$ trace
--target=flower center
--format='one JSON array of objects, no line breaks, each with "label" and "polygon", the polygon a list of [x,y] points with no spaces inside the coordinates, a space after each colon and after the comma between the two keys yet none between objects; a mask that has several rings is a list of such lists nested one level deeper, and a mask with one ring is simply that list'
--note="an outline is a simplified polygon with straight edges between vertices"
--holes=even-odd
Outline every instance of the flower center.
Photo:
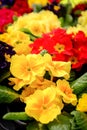
[{"label": "flower center", "polygon": [[54,49],[60,53],[64,51],[64,45],[57,43],[54,47]]}]

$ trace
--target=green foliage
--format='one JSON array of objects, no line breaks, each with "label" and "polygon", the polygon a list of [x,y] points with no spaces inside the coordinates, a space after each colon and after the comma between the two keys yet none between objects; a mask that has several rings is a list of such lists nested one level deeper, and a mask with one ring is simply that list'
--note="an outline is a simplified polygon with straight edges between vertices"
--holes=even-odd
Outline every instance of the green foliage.
[{"label": "green foliage", "polygon": [[71,130],[70,127],[70,118],[68,116],[64,115],[60,115],[56,118],[58,119],[56,119],[52,122],[51,122],[47,125],[49,129],[50,130]]},{"label": "green foliage", "polygon": [[14,22],[15,21],[19,20],[18,19],[18,18],[15,14],[13,17]]},{"label": "green foliage", "polygon": [[31,118],[28,116],[27,116],[25,112],[10,112],[6,114],[3,116],[3,119],[8,120],[32,120],[32,118]]},{"label": "green foliage", "polygon": [[72,125],[71,130],[87,130],[87,115],[85,113],[78,111],[73,111],[72,110],[71,115],[73,115],[73,120],[72,118],[71,123]]},{"label": "green foliage", "polygon": [[42,5],[38,4],[33,4],[33,12],[40,12],[42,8]]},{"label": "green foliage", "polygon": [[29,29],[25,28],[22,28],[19,30],[29,35],[30,36],[30,40],[33,41],[37,38],[38,38],[41,36],[37,36],[32,33]]},{"label": "green foliage", "polygon": [[46,125],[41,124],[37,122],[33,121],[34,122],[29,123],[26,129],[27,130],[48,130],[48,127],[47,129]]},{"label": "green foliage", "polygon": [[19,94],[18,94],[13,90],[5,86],[0,85],[0,103],[10,103],[16,99],[19,98]]},{"label": "green foliage", "polygon": [[10,74],[9,70],[3,70],[3,71],[0,75],[0,82],[2,82],[2,81],[10,76]]},{"label": "green foliage", "polygon": [[77,95],[79,95],[87,90],[87,72],[80,77],[71,83],[71,88],[72,88],[74,93]]}]

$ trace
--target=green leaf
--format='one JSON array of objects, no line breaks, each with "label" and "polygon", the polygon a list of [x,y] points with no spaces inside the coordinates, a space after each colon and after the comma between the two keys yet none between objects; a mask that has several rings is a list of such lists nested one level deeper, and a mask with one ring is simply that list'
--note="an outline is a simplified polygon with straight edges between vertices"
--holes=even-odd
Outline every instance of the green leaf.
[{"label": "green leaf", "polygon": [[35,121],[34,121],[30,123],[29,124],[26,129],[27,130],[48,130],[48,127],[47,129],[46,125],[39,123]]},{"label": "green leaf", "polygon": [[17,21],[18,20],[18,16],[14,15],[13,18],[14,21]]},{"label": "green leaf", "polygon": [[68,81],[71,82],[73,82],[75,80],[76,76],[76,75],[75,71],[72,71],[71,69],[70,76],[70,77]]},{"label": "green leaf", "polygon": [[70,130],[70,120],[68,116],[62,115],[60,115],[56,118],[58,119],[56,119],[52,122],[51,122],[47,125],[49,129],[50,130]]},{"label": "green leaf", "polygon": [[48,54],[48,51],[44,49],[44,51],[43,49],[40,53],[43,57],[47,52]]},{"label": "green leaf", "polygon": [[5,86],[0,85],[0,103],[10,103],[16,99],[19,98],[19,94],[17,93],[13,90]]},{"label": "green leaf", "polygon": [[32,6],[34,12],[40,12],[42,8],[42,5],[40,4],[33,4],[33,8]]},{"label": "green leaf", "polygon": [[6,113],[3,117],[3,119],[10,120],[31,120],[33,119],[28,116],[28,114],[27,116],[25,112],[8,112],[10,113]]},{"label": "green leaf", "polygon": [[72,115],[74,116],[72,122],[72,129],[70,130],[87,130],[87,115],[85,113],[78,111],[72,111],[71,114]]},{"label": "green leaf", "polygon": [[32,33],[29,29],[26,28],[22,28],[19,30],[29,35],[31,40],[34,41],[36,38],[40,38],[42,36],[37,36]]},{"label": "green leaf", "polygon": [[10,72],[8,70],[4,70],[2,74],[1,72],[0,78],[0,82],[1,82],[5,79],[10,76]]},{"label": "green leaf", "polygon": [[84,90],[87,90],[87,73],[84,74],[80,77],[71,83],[71,88],[72,88],[74,93],[77,94],[77,95],[82,93],[86,91]]}]

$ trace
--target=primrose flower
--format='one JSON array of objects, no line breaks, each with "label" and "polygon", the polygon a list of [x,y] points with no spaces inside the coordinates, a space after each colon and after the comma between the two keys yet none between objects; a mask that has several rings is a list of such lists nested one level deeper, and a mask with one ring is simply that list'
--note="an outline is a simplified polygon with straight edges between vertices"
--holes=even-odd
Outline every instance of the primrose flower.
[{"label": "primrose flower", "polygon": [[64,79],[62,80],[59,79],[57,82],[57,89],[58,95],[61,95],[63,99],[64,102],[67,103],[71,103],[72,105],[76,105],[77,101],[76,95],[74,94],[73,93],[71,88],[70,87],[69,82]]},{"label": "primrose flower", "polygon": [[[47,54],[43,56],[45,57],[44,58],[46,65],[47,72],[48,70],[50,74],[51,75],[55,77],[63,77],[67,79],[68,79],[70,75],[69,76],[71,68],[71,63],[70,62],[56,61],[52,61],[52,59],[51,55]],[[47,61],[47,62],[46,63],[46,61]]]},{"label": "primrose flower", "polygon": [[28,97],[27,97],[25,102],[26,104],[25,110],[26,114],[34,118],[38,121],[40,121],[40,122],[45,124],[49,123],[49,122],[54,120],[57,116],[58,115],[62,112],[61,111],[60,105],[59,107],[57,103],[55,103],[56,93],[56,92],[55,88],[51,87],[50,87],[48,88],[47,88],[43,90],[36,90],[35,93]]},{"label": "primrose flower", "polygon": [[21,79],[25,81],[29,81],[29,83],[30,83],[35,80],[36,76],[43,76],[44,74],[44,70],[45,68],[43,58],[41,55],[32,54],[34,55],[30,54],[26,55],[26,56],[22,54],[23,55],[14,55],[11,60],[10,70],[14,77],[15,76],[17,78]]},{"label": "primrose flower", "polygon": [[[29,44],[33,43],[31,42],[29,36],[26,34],[20,31],[14,31],[13,29],[13,31],[1,34],[0,33],[0,37],[1,41],[5,42],[11,46],[13,47],[13,49],[16,53],[16,54],[20,55],[21,54],[25,54],[25,55],[30,53],[31,51],[31,47],[30,49]],[[16,32],[17,35],[15,35]]]},{"label": "primrose flower", "polygon": [[55,85],[55,83],[47,79],[45,79],[42,77],[37,77],[37,79],[33,82],[32,82],[30,86],[31,88],[40,89],[44,89],[52,85]]},{"label": "primrose flower", "polygon": [[63,4],[67,4],[68,2],[69,1],[71,4],[73,8],[80,3],[84,3],[87,2],[87,0],[60,0],[62,1],[59,3]]},{"label": "primrose flower", "polygon": [[84,93],[81,98],[80,98],[78,102],[77,107],[76,109],[82,112],[87,112],[87,93]]},{"label": "primrose flower", "polygon": [[40,36],[44,33],[50,32],[51,31],[55,28],[60,27],[60,22],[58,18],[53,12],[47,10],[43,10],[37,13],[38,12],[32,12],[28,14],[18,17],[18,20],[12,24],[12,25],[8,27],[7,31],[9,32],[20,30],[23,28],[27,29],[33,34],[37,36]]},{"label": "primrose flower", "polygon": [[17,78],[10,77],[8,80],[10,81],[9,85],[14,85],[13,88],[14,90],[18,91],[19,90],[23,87],[29,83],[21,79]]}]

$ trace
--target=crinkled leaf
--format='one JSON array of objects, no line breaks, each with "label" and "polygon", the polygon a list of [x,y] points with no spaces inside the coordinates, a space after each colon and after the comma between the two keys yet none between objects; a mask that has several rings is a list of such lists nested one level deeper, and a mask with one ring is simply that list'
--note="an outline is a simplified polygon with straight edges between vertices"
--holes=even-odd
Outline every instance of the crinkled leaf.
[{"label": "crinkled leaf", "polygon": [[80,77],[74,81],[72,82],[71,87],[72,88],[74,93],[78,95],[78,94],[83,93],[86,89],[87,91],[87,73],[84,74]]},{"label": "crinkled leaf", "polygon": [[10,103],[16,99],[19,98],[19,94],[17,93],[13,90],[5,86],[0,85],[0,103]]},{"label": "crinkled leaf", "polygon": [[49,130],[70,130],[70,120],[68,116],[62,115],[60,115],[57,117],[58,118],[48,124],[47,127],[48,125]]},{"label": "crinkled leaf", "polygon": [[70,76],[70,77],[68,81],[71,82],[73,82],[75,80],[76,76],[76,75],[75,71],[72,71],[71,69]]},{"label": "crinkled leaf", "polygon": [[72,110],[71,115],[73,115],[73,117],[71,121],[72,125],[72,129],[70,130],[87,130],[87,115],[85,113],[78,111],[73,111]]},{"label": "crinkled leaf", "polygon": [[46,125],[39,123],[35,121],[34,121],[30,123],[29,123],[26,129],[27,130],[48,130],[48,127],[47,129]]},{"label": "crinkled leaf", "polygon": [[28,116],[28,114],[27,116],[25,112],[10,112],[8,113],[3,116],[3,119],[10,120],[30,120],[33,119]]}]

